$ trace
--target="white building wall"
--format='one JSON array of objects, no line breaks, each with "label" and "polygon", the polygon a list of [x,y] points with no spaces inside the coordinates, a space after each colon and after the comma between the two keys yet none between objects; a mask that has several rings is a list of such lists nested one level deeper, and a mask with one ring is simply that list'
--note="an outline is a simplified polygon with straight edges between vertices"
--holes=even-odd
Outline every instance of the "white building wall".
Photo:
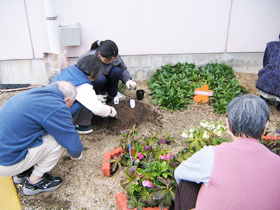
[{"label": "white building wall", "polygon": [[[261,58],[267,42],[279,40],[280,26],[280,0],[185,0],[140,0],[108,0],[104,1],[96,0],[55,0],[58,25],[64,26],[79,23],[81,27],[81,46],[71,47],[61,46],[61,50],[66,50],[69,57],[75,58],[87,51],[96,39],[110,39],[116,42],[119,48],[119,52],[136,80],[147,79],[161,66],[169,62],[195,62],[198,66],[215,61],[225,62],[232,65],[236,71],[252,72],[256,73],[262,67]],[[24,83],[41,84],[47,81],[42,58],[44,52],[50,51],[43,0],[0,0],[0,25],[1,29],[0,38],[0,83]],[[19,71],[21,75],[30,75],[23,80],[16,75]]]},{"label": "white building wall", "polygon": [[29,31],[27,16],[26,17],[25,2],[22,0],[0,0],[0,31],[1,29],[0,36],[0,60],[23,59],[33,59],[32,46]]},{"label": "white building wall", "polygon": [[274,41],[279,41],[280,27],[280,0],[232,0],[232,10],[230,23],[229,28],[229,35],[226,52],[264,52],[267,42]]}]

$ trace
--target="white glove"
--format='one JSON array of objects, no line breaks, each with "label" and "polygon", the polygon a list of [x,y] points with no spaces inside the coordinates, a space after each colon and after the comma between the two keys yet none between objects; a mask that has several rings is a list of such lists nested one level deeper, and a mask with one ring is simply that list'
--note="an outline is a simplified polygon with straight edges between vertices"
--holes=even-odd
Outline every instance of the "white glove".
[{"label": "white glove", "polygon": [[82,152],[80,156],[81,157],[75,158],[71,156],[70,155],[71,160],[80,160],[82,157]]},{"label": "white glove", "polygon": [[115,117],[117,114],[117,112],[114,107],[110,106],[109,106],[111,109],[110,115],[108,116],[113,117]]},{"label": "white glove", "polygon": [[137,83],[131,80],[128,80],[126,83],[127,88],[130,89],[131,88],[136,89],[137,84],[135,84]]},{"label": "white glove", "polygon": [[97,95],[98,100],[102,102],[106,102],[107,95]]}]

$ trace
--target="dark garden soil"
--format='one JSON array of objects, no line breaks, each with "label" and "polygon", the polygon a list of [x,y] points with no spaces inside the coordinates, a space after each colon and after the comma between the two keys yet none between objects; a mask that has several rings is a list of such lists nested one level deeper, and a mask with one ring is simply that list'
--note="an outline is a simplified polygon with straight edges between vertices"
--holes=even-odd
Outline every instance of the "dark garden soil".
[{"label": "dark garden soil", "polygon": [[160,124],[160,121],[156,118],[158,118],[159,114],[153,110],[152,110],[151,106],[140,101],[136,100],[136,104],[135,108],[131,108],[130,106],[130,102],[127,98],[126,100],[119,103],[120,104],[108,103],[108,105],[115,107],[115,108],[117,112],[117,117],[111,118],[105,118],[97,116],[92,117],[92,126],[94,130],[98,130],[103,129],[107,131],[108,133],[113,134],[119,134],[122,130],[136,126],[136,127],[142,124],[149,122],[156,124]]},{"label": "dark garden soil", "polygon": [[[24,210],[43,209],[57,209],[55,210],[67,209],[112,210],[116,210],[115,194],[122,191],[120,184],[120,178],[123,174],[123,170],[118,170],[110,177],[104,177],[102,172],[103,154],[119,146],[118,139],[121,138],[120,131],[126,129],[130,129],[135,125],[138,130],[138,137],[146,135],[150,132],[158,132],[160,134],[169,132],[175,139],[175,144],[171,145],[173,155],[184,149],[186,145],[182,145],[183,138],[181,137],[182,131],[192,125],[196,127],[200,124],[201,120],[213,121],[224,120],[226,114],[215,114],[211,106],[207,104],[198,105],[197,102],[190,104],[190,108],[183,111],[175,111],[171,114],[169,110],[162,109],[156,105],[152,104],[147,83],[146,81],[137,81],[138,89],[143,89],[145,92],[144,99],[140,101],[137,100],[135,90],[126,90],[125,93],[127,100],[114,106],[118,112],[117,119],[94,117],[92,123],[93,133],[86,135],[79,135],[84,146],[83,157],[80,161],[74,161],[70,159],[68,154],[65,150],[57,165],[50,171],[51,174],[63,177],[64,181],[62,186],[58,190],[33,196],[23,196],[21,187],[17,186],[19,197]],[[255,87],[258,76],[255,74],[250,74],[236,73],[237,80],[251,92],[248,94],[258,95]],[[269,105],[271,113],[269,129],[273,133],[280,118],[280,114],[273,105]],[[0,108],[10,97],[22,91],[17,91],[13,92],[2,92],[0,95]],[[136,107],[132,110],[128,104],[130,99],[136,99]],[[228,133],[224,138],[230,140]]]}]

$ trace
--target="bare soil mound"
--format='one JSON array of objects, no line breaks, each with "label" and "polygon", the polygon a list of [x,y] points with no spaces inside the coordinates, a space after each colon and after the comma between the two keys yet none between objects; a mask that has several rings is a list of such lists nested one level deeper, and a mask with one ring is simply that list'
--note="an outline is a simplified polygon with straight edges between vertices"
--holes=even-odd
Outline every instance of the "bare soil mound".
[{"label": "bare soil mound", "polygon": [[118,113],[116,118],[113,118],[109,117],[105,118],[97,116],[92,117],[92,125],[94,130],[98,130],[102,129],[106,131],[106,133],[113,134],[118,134],[123,130],[128,129],[135,125],[136,127],[144,123],[150,122],[151,123],[160,123],[157,119],[159,115],[158,113],[154,111],[150,105],[141,102],[136,100],[136,104],[135,108],[131,108],[130,105],[130,100],[125,100],[127,101],[123,101],[118,104],[109,103],[108,105],[115,107],[115,108],[117,112]]}]

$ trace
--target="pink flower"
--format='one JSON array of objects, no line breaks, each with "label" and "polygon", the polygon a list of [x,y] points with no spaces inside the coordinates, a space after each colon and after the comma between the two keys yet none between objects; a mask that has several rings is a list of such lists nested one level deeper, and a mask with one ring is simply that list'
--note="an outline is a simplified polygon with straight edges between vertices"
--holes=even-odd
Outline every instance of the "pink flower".
[{"label": "pink flower", "polygon": [[143,182],[142,180],[142,184],[144,187],[153,188],[154,188],[154,186],[152,182],[148,180],[144,180]]},{"label": "pink flower", "polygon": [[172,154],[168,154],[167,157],[168,161],[169,160],[174,156]]},{"label": "pink flower", "polygon": [[144,159],[144,155],[142,153],[138,153],[137,157],[141,160]]},{"label": "pink flower", "polygon": [[166,155],[162,155],[160,158],[160,159],[165,160],[167,160],[167,156]]}]

